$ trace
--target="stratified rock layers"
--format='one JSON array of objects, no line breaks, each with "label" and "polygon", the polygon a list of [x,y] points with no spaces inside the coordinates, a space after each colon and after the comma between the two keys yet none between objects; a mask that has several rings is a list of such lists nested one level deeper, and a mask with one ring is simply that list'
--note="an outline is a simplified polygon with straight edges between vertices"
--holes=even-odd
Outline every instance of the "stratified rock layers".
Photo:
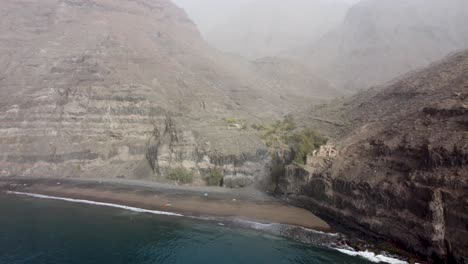
[{"label": "stratified rock layers", "polygon": [[239,129],[230,128],[221,118],[228,117],[243,119],[274,117],[288,110],[286,99],[259,77],[250,74],[248,63],[226,57],[204,43],[196,28],[183,11],[167,0],[139,1],[109,0],[6,0],[0,7],[0,142],[0,176],[58,176],[123,177],[152,178],[165,173],[165,168],[183,167],[195,173],[195,183],[202,184],[203,173],[215,168],[223,169],[224,174],[234,179],[232,186],[250,184],[264,173],[264,165],[269,159],[264,146],[255,136]]},{"label": "stratified rock layers", "polygon": [[284,176],[280,178],[276,187],[278,192],[286,196],[290,201],[312,210],[328,219],[377,238],[387,238],[408,249],[436,261],[441,260],[463,263],[468,259],[467,227],[468,219],[468,138],[466,132],[468,128],[468,52],[455,55],[444,61],[394,83],[380,91],[370,91],[359,94],[344,104],[346,114],[354,127],[342,138],[334,142],[338,150],[337,157],[309,157],[306,167],[289,166]]}]

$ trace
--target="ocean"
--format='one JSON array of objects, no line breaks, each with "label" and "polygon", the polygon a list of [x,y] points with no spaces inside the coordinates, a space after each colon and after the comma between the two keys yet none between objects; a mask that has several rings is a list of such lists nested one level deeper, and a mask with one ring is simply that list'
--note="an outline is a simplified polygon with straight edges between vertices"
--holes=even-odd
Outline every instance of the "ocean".
[{"label": "ocean", "polygon": [[253,263],[257,264],[296,263],[318,264],[327,263],[346,263],[350,264],[373,263],[357,256],[351,256],[332,249],[316,247],[269,235],[258,231],[238,228],[210,221],[206,221],[177,216],[157,215],[116,208],[36,198],[24,196],[0,194],[0,264],[98,264],[107,263],[112,264],[175,263],[184,264]]}]

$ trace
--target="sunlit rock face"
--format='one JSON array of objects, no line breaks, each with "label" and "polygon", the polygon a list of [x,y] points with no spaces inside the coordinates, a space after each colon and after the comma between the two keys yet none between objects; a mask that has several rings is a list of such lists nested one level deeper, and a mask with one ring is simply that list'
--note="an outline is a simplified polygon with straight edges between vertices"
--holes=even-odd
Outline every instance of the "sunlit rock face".
[{"label": "sunlit rock face", "polygon": [[252,183],[262,174],[265,154],[264,144],[251,132],[229,127],[221,118],[228,117],[244,120],[276,118],[297,107],[292,98],[282,87],[270,84],[262,77],[252,74],[255,67],[241,60],[228,57],[208,46],[201,38],[197,29],[182,10],[166,0],[141,0],[135,1],[113,0],[5,0],[0,6],[0,176],[61,176],[130,177],[147,178],[164,176],[165,168],[181,166],[193,171],[197,182],[202,185],[203,172],[215,167],[221,167],[231,178],[240,175],[243,182]]}]

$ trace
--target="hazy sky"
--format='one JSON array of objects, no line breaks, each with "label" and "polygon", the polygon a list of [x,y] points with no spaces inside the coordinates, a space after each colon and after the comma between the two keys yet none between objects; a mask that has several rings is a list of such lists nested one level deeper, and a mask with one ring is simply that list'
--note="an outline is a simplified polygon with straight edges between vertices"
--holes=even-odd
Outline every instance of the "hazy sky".
[{"label": "hazy sky", "polygon": [[193,21],[196,23],[202,32],[207,32],[213,29],[214,26],[221,21],[225,21],[227,17],[231,16],[237,10],[255,0],[171,0],[174,2],[185,10]]},{"label": "hazy sky", "polygon": [[[263,0],[171,0],[179,6],[185,9],[190,17],[198,26],[203,33],[211,31],[216,25],[216,24],[224,21],[243,7],[253,2]],[[354,3],[360,0],[309,0],[312,1],[339,2]]]}]

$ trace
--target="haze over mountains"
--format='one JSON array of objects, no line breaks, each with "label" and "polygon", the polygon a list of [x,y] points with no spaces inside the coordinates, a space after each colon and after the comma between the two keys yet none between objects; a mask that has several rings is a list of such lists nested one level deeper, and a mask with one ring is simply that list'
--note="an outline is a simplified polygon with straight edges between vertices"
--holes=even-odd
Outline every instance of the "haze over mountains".
[{"label": "haze over mountains", "polygon": [[243,56],[252,59],[269,56],[274,56],[284,51],[312,43],[321,37],[330,30],[338,26],[344,17],[349,5],[345,3],[327,0],[292,0],[288,1],[278,0],[256,0],[247,5],[205,34],[206,40],[211,44],[221,50],[242,55]]},{"label": "haze over mountains", "polygon": [[[237,5],[227,18],[216,18],[217,26],[212,27],[203,34],[207,42],[223,51],[238,54],[251,59],[257,59],[263,56],[274,56],[291,58],[311,69],[311,74],[326,80],[336,89],[347,93],[381,84],[410,71],[426,66],[432,62],[441,59],[451,53],[468,47],[468,29],[465,25],[468,14],[468,2],[463,0],[449,0],[445,1],[431,0],[414,0],[410,1],[400,0],[369,0],[341,2],[324,0],[316,1],[297,0],[291,1],[272,1],[252,0],[249,4]],[[188,9],[189,15],[193,15],[196,23],[199,12],[193,6]],[[187,1],[180,0],[182,6]],[[204,9],[210,10],[209,6]]]},{"label": "haze over mountains", "polygon": [[445,1],[431,0],[383,0],[379,1],[371,0],[362,0],[349,10],[343,23],[336,29],[331,31],[319,41],[302,50],[290,51],[297,59],[310,66],[314,72],[327,79],[336,87],[353,91],[386,82],[400,75],[427,65],[446,56],[448,53],[468,48],[468,28],[466,24],[468,13],[468,2],[463,0],[449,0]]},{"label": "haze over mountains", "polygon": [[[467,182],[468,52],[464,51],[444,59],[446,55],[468,47],[468,0],[363,0],[353,5],[339,1],[273,0],[252,0],[244,2],[210,0],[212,5],[224,7],[230,19],[208,30],[212,22],[224,18],[220,15],[203,20],[203,35],[183,10],[168,0],[3,0],[0,6],[0,176],[103,177],[169,181],[170,170],[181,169],[193,175],[193,185],[207,185],[206,177],[215,171],[221,179],[217,184],[225,187],[274,186],[270,191],[311,210],[322,210],[325,215],[375,238],[386,239],[428,259],[455,259],[461,263],[468,261],[466,235]],[[317,106],[318,102],[350,94],[354,95]],[[320,146],[334,152],[320,156]],[[323,136],[318,144],[316,130]]]}]

